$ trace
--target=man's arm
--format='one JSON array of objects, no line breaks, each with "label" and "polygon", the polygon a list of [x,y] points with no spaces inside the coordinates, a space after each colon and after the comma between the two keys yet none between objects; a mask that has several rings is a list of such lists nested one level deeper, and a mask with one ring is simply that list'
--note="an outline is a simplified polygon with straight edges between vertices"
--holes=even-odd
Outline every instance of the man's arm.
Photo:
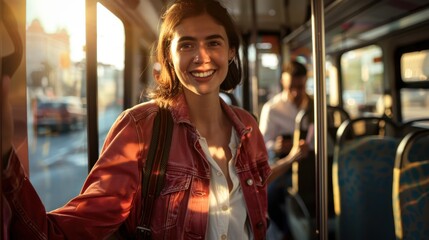
[{"label": "man's arm", "polygon": [[269,178],[268,180],[268,184],[272,182],[280,176],[286,173],[291,167],[293,162],[297,161],[301,161],[303,159],[308,155],[309,147],[307,143],[303,140],[300,140],[298,144],[292,147],[291,151],[289,153],[286,157],[280,159],[271,165],[272,173]]},{"label": "man's arm", "polygon": [[267,148],[267,150],[272,152],[275,140],[276,134],[274,124],[272,121],[271,114],[271,108],[269,103],[265,103],[261,111],[259,123],[259,128],[264,139],[265,144]]}]

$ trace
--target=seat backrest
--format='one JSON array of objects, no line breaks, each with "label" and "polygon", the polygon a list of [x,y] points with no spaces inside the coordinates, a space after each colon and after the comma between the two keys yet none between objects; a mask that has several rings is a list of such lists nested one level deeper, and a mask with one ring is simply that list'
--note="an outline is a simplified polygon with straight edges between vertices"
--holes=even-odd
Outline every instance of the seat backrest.
[{"label": "seat backrest", "polygon": [[[315,152],[311,150],[308,156],[305,160],[293,164],[292,169],[292,185],[294,190],[298,192],[313,218],[316,216],[316,182],[317,180],[315,174],[316,169],[315,162]],[[327,189],[328,191],[328,214],[329,218],[334,218],[334,206],[332,184],[329,179],[332,179],[332,167],[335,137],[336,131],[343,121],[350,119],[349,115],[343,108],[329,105],[327,107],[327,158],[327,175],[329,182]],[[309,112],[314,110],[311,108],[307,110],[301,110],[297,115],[295,121],[294,141],[298,141],[300,139],[305,139],[311,135],[308,130],[312,131],[310,124],[314,121],[311,119],[314,115]]]},{"label": "seat backrest", "polygon": [[407,120],[401,124],[400,129],[401,127],[402,135],[404,136],[409,133],[412,132],[429,128],[429,118],[414,118],[416,119],[411,119]]},{"label": "seat backrest", "polygon": [[309,212],[306,205],[299,194],[292,189],[288,189],[288,194],[286,197],[286,206],[287,218],[290,226],[292,237],[293,235],[294,239],[306,240],[315,239],[315,231],[313,223],[312,217]]},{"label": "seat backrest", "polygon": [[393,209],[395,221],[395,231],[397,239],[427,239],[429,235],[429,160],[425,161],[411,163],[399,171],[395,171],[394,184],[395,189],[392,194],[393,202]]},{"label": "seat backrest", "polygon": [[429,235],[429,143],[429,130],[422,130],[409,133],[403,138],[398,147],[396,155],[393,179],[392,199],[393,205],[393,210],[395,222],[395,233],[397,239],[427,239]]},{"label": "seat backrest", "polygon": [[349,120],[351,119],[347,111],[346,111],[341,107],[328,105],[327,108],[327,131],[331,138],[335,141],[336,139],[336,134],[339,127],[344,121]]},{"label": "seat backrest", "polygon": [[362,117],[346,120],[341,124],[337,131],[335,142],[337,145],[342,146],[346,142],[350,140],[358,138],[372,135],[397,137],[402,135],[397,124],[391,119],[385,116],[368,116],[366,117]]},{"label": "seat backrest", "polygon": [[399,140],[395,138],[386,136],[365,136],[348,142],[348,144],[339,149],[334,156],[333,168],[332,172],[333,180],[335,211],[337,218],[337,239],[394,239],[394,227],[391,196],[392,192],[392,183],[394,163],[396,150]]}]

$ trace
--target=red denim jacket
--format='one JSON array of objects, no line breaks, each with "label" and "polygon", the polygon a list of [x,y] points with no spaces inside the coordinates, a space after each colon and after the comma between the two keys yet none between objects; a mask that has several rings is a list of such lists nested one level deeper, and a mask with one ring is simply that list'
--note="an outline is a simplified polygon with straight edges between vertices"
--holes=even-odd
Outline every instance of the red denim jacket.
[{"label": "red denim jacket", "polygon": [[[99,159],[89,174],[80,194],[64,206],[46,214],[43,206],[22,168],[15,154],[11,155],[9,165],[4,173],[3,182],[4,193],[13,211],[11,226],[11,239],[105,239],[118,232],[126,239],[134,238],[141,213],[141,185],[142,169],[146,159],[151,137],[154,118],[158,108],[154,102],[140,104],[123,112],[116,121],[108,134]],[[204,239],[208,226],[210,166],[198,142],[198,133],[190,122],[185,98],[181,95],[170,109],[174,120],[173,137],[166,174],[165,184],[154,204],[151,226],[153,239]],[[267,226],[267,214],[266,181],[271,172],[264,142],[254,117],[244,110],[230,106],[221,101],[223,109],[229,117],[241,140],[238,148],[236,168],[247,207],[249,222],[255,239],[265,239]]]}]

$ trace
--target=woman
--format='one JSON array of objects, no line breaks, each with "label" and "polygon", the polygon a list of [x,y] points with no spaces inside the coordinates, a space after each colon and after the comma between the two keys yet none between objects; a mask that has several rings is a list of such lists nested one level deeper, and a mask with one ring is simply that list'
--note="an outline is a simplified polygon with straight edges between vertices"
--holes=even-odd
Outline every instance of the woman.
[{"label": "woman", "polygon": [[[134,107],[123,112],[111,128],[98,161],[88,176],[81,193],[63,207],[45,214],[43,206],[22,170],[14,152],[7,157],[8,165],[4,175],[5,194],[14,214],[11,227],[12,237],[22,239],[38,238],[61,239],[104,239],[116,233],[127,239],[136,237],[142,207],[140,181],[142,167],[145,163],[150,142],[154,118],[161,105],[170,109],[174,122],[173,133],[164,186],[154,205],[150,230],[153,239],[264,239],[267,227],[266,185],[268,180],[286,171],[292,161],[299,158],[306,146],[298,148],[271,170],[267,160],[267,152],[256,122],[252,115],[241,109],[227,105],[219,97],[220,90],[232,90],[240,81],[239,36],[226,9],[214,0],[178,0],[165,13],[157,47],[157,62],[161,63],[161,70],[157,79],[158,85],[151,95],[154,100]],[[2,151],[3,156],[8,151]]]}]

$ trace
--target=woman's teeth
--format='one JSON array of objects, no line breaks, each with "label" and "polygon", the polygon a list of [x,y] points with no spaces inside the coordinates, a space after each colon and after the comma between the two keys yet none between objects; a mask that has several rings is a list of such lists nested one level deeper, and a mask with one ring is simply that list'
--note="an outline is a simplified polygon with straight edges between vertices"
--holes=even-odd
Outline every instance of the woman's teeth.
[{"label": "woman's teeth", "polygon": [[192,74],[193,76],[202,78],[203,77],[207,77],[213,74],[214,71],[212,69],[211,71],[203,72],[192,72]]}]

